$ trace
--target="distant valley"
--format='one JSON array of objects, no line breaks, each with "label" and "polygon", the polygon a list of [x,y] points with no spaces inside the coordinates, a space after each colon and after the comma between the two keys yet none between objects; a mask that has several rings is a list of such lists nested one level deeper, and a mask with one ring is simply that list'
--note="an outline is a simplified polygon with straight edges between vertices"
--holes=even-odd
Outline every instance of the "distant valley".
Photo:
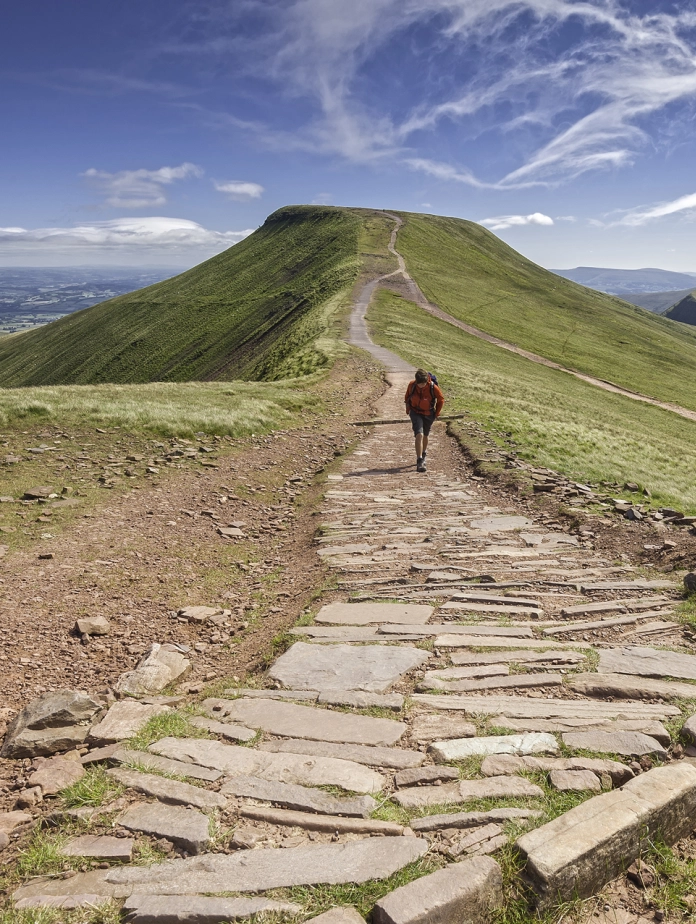
[{"label": "distant valley", "polygon": [[171,267],[79,267],[0,267],[0,335],[18,332],[53,321],[73,312],[156,283],[181,272]]}]

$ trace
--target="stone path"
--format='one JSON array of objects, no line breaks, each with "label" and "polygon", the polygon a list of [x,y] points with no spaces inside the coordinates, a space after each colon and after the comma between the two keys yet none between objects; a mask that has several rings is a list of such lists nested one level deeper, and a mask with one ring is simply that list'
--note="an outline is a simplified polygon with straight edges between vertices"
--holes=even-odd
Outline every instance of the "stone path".
[{"label": "stone path", "polygon": [[[51,753],[86,742],[95,749],[82,763],[111,765],[110,778],[127,787],[126,801],[112,810],[108,830],[130,836],[119,854],[129,858],[134,842],[146,835],[174,845],[169,859],[146,867],[128,862],[59,879],[29,881],[15,892],[17,907],[87,905],[106,900],[122,901],[134,921],[167,924],[185,913],[210,923],[247,917],[264,908],[306,920],[294,893],[263,895],[272,889],[384,879],[428,857],[428,874],[382,898],[372,918],[383,922],[487,920],[502,901],[502,876],[494,855],[508,840],[517,840],[539,906],[594,893],[640,852],[646,831],[671,843],[691,832],[696,804],[696,751],[685,751],[665,726],[694,706],[683,699],[696,690],[696,655],[673,614],[681,589],[674,581],[649,581],[628,566],[619,567],[561,530],[521,515],[507,499],[493,504],[438,425],[429,444],[427,475],[416,474],[408,426],[376,426],[328,480],[316,549],[339,588],[326,593],[256,688],[236,688],[200,703],[196,723],[211,739],[164,737],[141,753],[118,744],[153,714],[166,715],[178,702],[139,693],[132,674],[126,682],[142,703],[119,700],[104,717],[85,696],[62,704],[61,720],[35,709],[5,746],[8,755],[33,755],[31,742],[45,742],[50,721],[60,741]],[[409,372],[402,361],[383,352],[392,385],[378,408],[380,418],[399,418]],[[113,857],[114,843],[77,837],[67,847],[69,855]],[[554,789],[575,795],[577,806],[553,819],[549,795]],[[326,924],[362,920],[347,909]],[[626,624],[636,629],[629,646],[620,641]],[[363,297],[354,316],[357,329],[366,304]]]}]

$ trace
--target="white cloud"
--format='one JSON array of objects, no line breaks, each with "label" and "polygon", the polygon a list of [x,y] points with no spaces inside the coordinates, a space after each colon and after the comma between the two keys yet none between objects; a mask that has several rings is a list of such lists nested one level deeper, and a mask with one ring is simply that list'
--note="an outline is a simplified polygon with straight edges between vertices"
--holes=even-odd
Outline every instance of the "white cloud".
[{"label": "white cloud", "polygon": [[91,168],[82,174],[90,185],[106,196],[105,204],[117,208],[133,209],[162,206],[166,203],[165,187],[177,181],[192,177],[200,177],[204,174],[201,168],[191,163],[186,162],[176,167],[163,167],[156,170],[139,169],[135,170],[127,170],[111,173]]},{"label": "white cloud", "polygon": [[696,193],[682,196],[672,201],[649,207],[644,207],[631,210],[613,224],[632,226],[641,226],[655,220],[682,212],[696,212]]},{"label": "white cloud", "polygon": [[241,181],[236,181],[213,182],[216,190],[230,196],[231,199],[242,200],[255,199],[260,197],[264,191],[264,187],[257,183]]},{"label": "white cloud", "polygon": [[13,257],[59,257],[74,263],[84,259],[105,258],[109,263],[116,254],[129,263],[134,256],[140,262],[168,256],[205,258],[226,249],[252,233],[252,229],[221,232],[210,230],[191,220],[163,217],[139,217],[87,223],[70,227],[53,227],[28,230],[16,227],[0,228],[0,258]]},{"label": "white cloud", "polygon": [[550,226],[554,225],[554,221],[551,217],[538,212],[527,215],[510,215],[484,219],[478,222],[493,231],[499,231],[514,227],[518,227],[530,225],[535,225]]}]

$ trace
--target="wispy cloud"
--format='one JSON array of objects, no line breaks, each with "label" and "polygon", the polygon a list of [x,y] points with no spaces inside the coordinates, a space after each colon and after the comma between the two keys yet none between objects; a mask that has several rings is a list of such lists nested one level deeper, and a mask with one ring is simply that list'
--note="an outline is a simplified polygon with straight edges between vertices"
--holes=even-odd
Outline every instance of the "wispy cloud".
[{"label": "wispy cloud", "polygon": [[213,182],[216,190],[229,196],[230,198],[238,200],[246,200],[260,198],[264,191],[264,187],[256,182],[236,181]]},{"label": "wispy cloud", "polygon": [[628,212],[611,224],[618,225],[623,225],[635,227],[644,225],[661,218],[683,212],[696,214],[696,193],[682,196],[674,200],[649,207],[636,208]]},{"label": "wispy cloud", "polygon": [[70,227],[49,227],[28,230],[20,227],[0,228],[0,255],[18,253],[91,251],[95,252],[139,252],[146,250],[186,254],[192,250],[208,255],[219,252],[238,242],[252,233],[252,229],[221,232],[210,230],[191,220],[165,217],[139,217],[87,223]]},{"label": "wispy cloud", "polygon": [[91,168],[82,174],[89,184],[106,197],[105,203],[111,207],[133,209],[158,207],[167,203],[165,188],[177,181],[192,177],[201,177],[204,171],[194,164],[186,162],[176,167],[162,167],[156,170],[139,169],[133,170],[125,170],[113,173]]},{"label": "wispy cloud", "polygon": [[527,215],[508,215],[484,219],[478,222],[493,231],[501,231],[513,227],[520,227],[530,225],[535,225],[550,226],[554,225],[554,221],[551,217],[539,212],[537,212]]}]

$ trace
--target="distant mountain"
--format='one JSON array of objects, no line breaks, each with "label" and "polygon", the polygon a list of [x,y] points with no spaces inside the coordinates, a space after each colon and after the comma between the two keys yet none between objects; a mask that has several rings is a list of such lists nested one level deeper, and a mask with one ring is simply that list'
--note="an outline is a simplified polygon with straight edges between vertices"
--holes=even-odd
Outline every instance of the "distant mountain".
[{"label": "distant mountain", "polygon": [[686,324],[696,326],[696,298],[693,292],[688,294],[664,313],[664,317]]},{"label": "distant mountain", "polygon": [[593,289],[616,295],[658,293],[675,290],[691,290],[696,284],[696,273],[680,273],[651,268],[628,270],[594,267],[577,267],[573,269],[550,271],[566,278]]},{"label": "distant mountain", "polygon": [[667,315],[667,311],[678,302],[690,294],[696,286],[692,286],[691,288],[683,290],[649,293],[622,293],[620,298],[630,303],[646,309],[654,313]]}]

